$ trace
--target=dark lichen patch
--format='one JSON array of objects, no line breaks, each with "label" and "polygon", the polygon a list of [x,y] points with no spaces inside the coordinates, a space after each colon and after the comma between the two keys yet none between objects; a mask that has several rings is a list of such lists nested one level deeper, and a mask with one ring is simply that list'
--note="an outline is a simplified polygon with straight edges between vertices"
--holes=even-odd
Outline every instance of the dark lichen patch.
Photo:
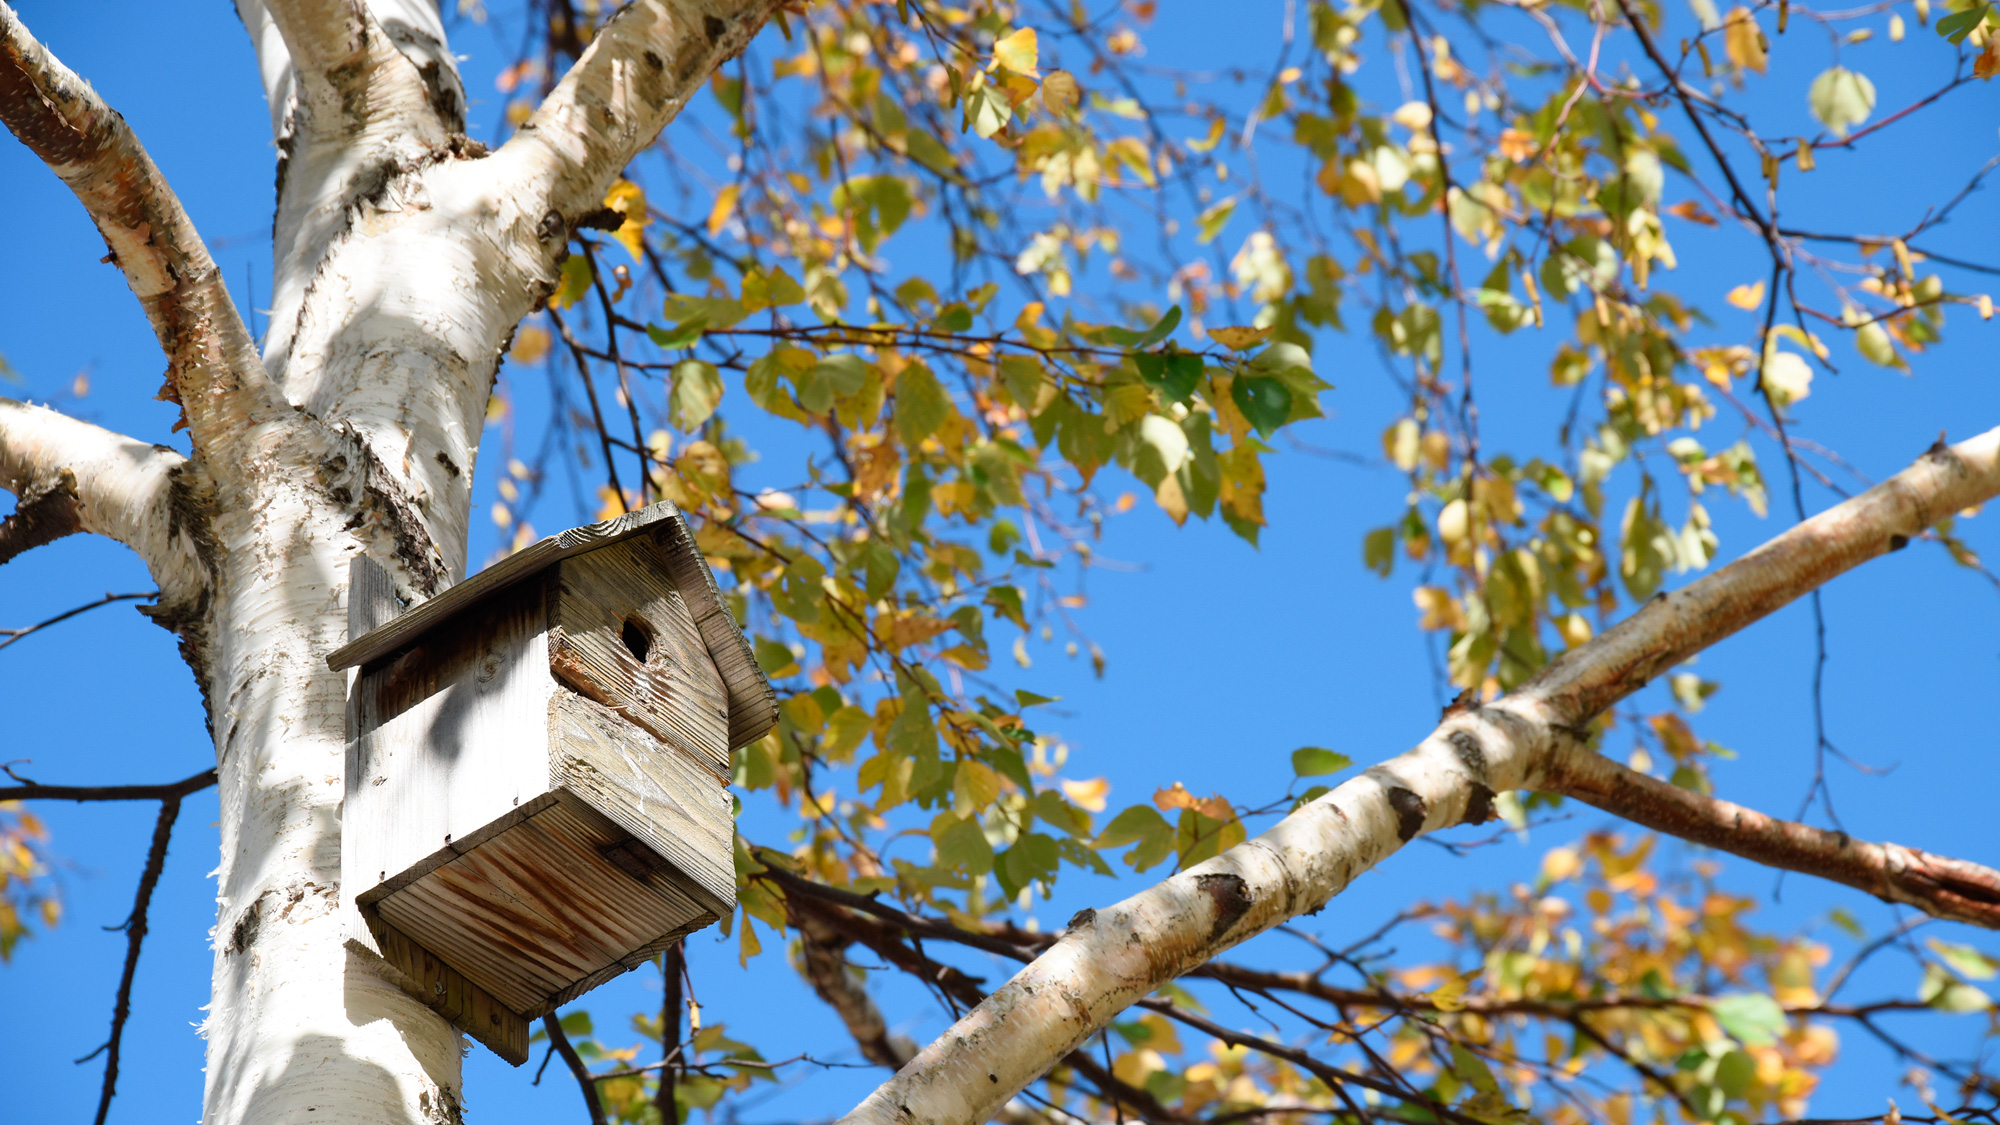
[{"label": "dark lichen patch", "polygon": [[1488,776],[1487,760],[1478,738],[1469,731],[1453,730],[1447,736],[1447,740],[1472,779],[1483,784]]},{"label": "dark lichen patch", "polygon": [[1247,884],[1241,877],[1230,873],[1205,873],[1196,878],[1198,889],[1209,896],[1214,905],[1216,916],[1210,935],[1211,941],[1220,939],[1250,908],[1254,901]]},{"label": "dark lichen patch", "polygon": [[1088,928],[1094,923],[1096,912],[1093,908],[1086,907],[1072,916],[1065,927],[1067,931],[1076,931]]},{"label": "dark lichen patch", "polygon": [[1388,799],[1398,818],[1398,838],[1405,844],[1421,832],[1428,814],[1427,803],[1420,795],[1409,789],[1401,787],[1393,787],[1388,790]]},{"label": "dark lichen patch", "polygon": [[1465,811],[1460,823],[1470,825],[1483,824],[1495,818],[1494,804],[1496,795],[1492,789],[1481,783],[1475,783],[1467,803]]}]

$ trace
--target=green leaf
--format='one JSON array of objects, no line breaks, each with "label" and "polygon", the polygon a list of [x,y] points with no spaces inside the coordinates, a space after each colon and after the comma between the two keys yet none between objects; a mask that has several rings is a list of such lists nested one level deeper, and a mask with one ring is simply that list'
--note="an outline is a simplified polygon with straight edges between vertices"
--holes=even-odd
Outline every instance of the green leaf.
[{"label": "green leaf", "polygon": [[1237,197],[1230,196],[1201,212],[1197,219],[1198,234],[1197,241],[1201,244],[1206,244],[1218,237],[1233,215],[1237,202]]},{"label": "green leaf", "polygon": [[1969,945],[1949,943],[1932,938],[1927,943],[1952,969],[1965,976],[1977,980],[1992,980],[2000,969],[2000,960],[1988,955]]},{"label": "green leaf", "polygon": [[1935,26],[1936,33],[1955,44],[1962,43],[1969,34],[1985,20],[1991,9],[1990,5],[1982,3],[1961,11],[1940,17]]},{"label": "green leaf", "polygon": [[743,282],[742,303],[745,310],[753,312],[766,308],[786,306],[803,302],[806,296],[804,289],[780,266],[767,273],[760,270],[753,270],[745,276]]},{"label": "green leaf", "polygon": [[684,432],[694,432],[713,414],[724,394],[724,388],[718,369],[710,363],[689,359],[675,365],[672,374],[668,405],[669,424]]},{"label": "green leaf", "polygon": [[940,331],[953,333],[967,331],[973,324],[973,313],[964,303],[954,302],[943,307],[932,321],[932,327]]},{"label": "green leaf", "polygon": [[1322,747],[1308,746],[1294,751],[1291,756],[1292,765],[1296,775],[1300,777],[1321,776],[1336,773],[1349,767],[1353,763],[1347,756]]},{"label": "green leaf", "polygon": [[1152,327],[1143,333],[1124,328],[1110,327],[1099,330],[1096,335],[1112,345],[1136,350],[1150,348],[1168,337],[1178,325],[1182,317],[1182,309],[1175,304]]},{"label": "green leaf", "polygon": [[1880,321],[1865,323],[1856,329],[1856,346],[1865,358],[1881,366],[1908,371],[1908,364],[1896,350],[1886,329]]},{"label": "green leaf", "polygon": [[941,868],[963,867],[969,874],[980,875],[993,870],[994,853],[977,818],[961,820],[947,813],[940,820],[948,822],[933,830],[936,853],[935,865]]},{"label": "green leaf", "polygon": [[1772,1044],[1786,1029],[1786,1016],[1781,1006],[1770,995],[1742,993],[1719,998],[1710,1007],[1710,1012],[1727,1032],[1746,1045],[1759,1046]]},{"label": "green leaf", "polygon": [[1937,964],[1927,964],[1918,992],[1918,1000],[1936,1010],[1958,1013],[1983,1011],[1994,1006],[1991,998],[1981,989],[1961,981]]},{"label": "green leaf", "polygon": [[1364,538],[1364,565],[1370,570],[1385,578],[1389,576],[1393,569],[1395,555],[1396,535],[1394,527],[1379,527],[1368,532]]},{"label": "green leaf", "polygon": [[648,324],[647,335],[655,345],[668,351],[693,347],[702,337],[707,327],[706,316],[698,315],[671,329],[665,329]]},{"label": "green leaf", "polygon": [[1481,1093],[1497,1095],[1501,1092],[1498,1084],[1486,1062],[1463,1045],[1454,1041],[1451,1046],[1453,1062],[1453,1074]]},{"label": "green leaf", "polygon": [[588,260],[583,255],[573,255],[564,261],[561,267],[557,286],[546,302],[550,308],[563,308],[574,304],[588,292],[592,286],[593,276]]},{"label": "green leaf", "polygon": [[755,657],[760,668],[768,675],[775,677],[793,674],[800,670],[794,653],[782,643],[758,636],[755,641]]},{"label": "green leaf", "polygon": [[1231,397],[1246,419],[1264,436],[1269,436],[1289,418],[1292,404],[1292,392],[1282,381],[1274,377],[1240,376],[1232,382]]},{"label": "green leaf", "polygon": [[1099,850],[1121,847],[1130,844],[1138,844],[1125,858],[1136,871],[1142,871],[1173,854],[1175,850],[1175,830],[1157,810],[1147,805],[1134,805],[1119,813],[1090,845]]},{"label": "green leaf", "polygon": [[949,415],[951,408],[949,400],[943,388],[929,369],[920,363],[912,363],[897,376],[894,391],[894,424],[906,448],[914,448],[938,429]]},{"label": "green leaf", "polygon": [[1143,382],[1160,392],[1164,400],[1170,403],[1184,402],[1191,396],[1199,383],[1203,370],[1201,356],[1176,352],[1136,354],[1133,358]]},{"label": "green leaf", "polygon": [[1866,120],[1874,107],[1876,95],[1872,82],[1860,73],[1836,65],[1823,72],[1814,80],[1809,90],[1809,103],[1816,118],[1838,137],[1844,137],[1850,128]]},{"label": "green leaf", "polygon": [[1003,128],[1012,117],[1012,107],[1004,92],[996,86],[988,85],[970,94],[964,101],[964,127],[982,139],[989,139]]}]

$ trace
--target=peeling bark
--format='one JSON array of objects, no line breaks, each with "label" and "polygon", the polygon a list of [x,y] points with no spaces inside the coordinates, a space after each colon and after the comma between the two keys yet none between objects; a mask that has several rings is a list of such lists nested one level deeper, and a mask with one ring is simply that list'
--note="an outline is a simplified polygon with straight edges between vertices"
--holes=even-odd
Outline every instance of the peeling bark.
[{"label": "peeling bark", "polygon": [[67,468],[52,474],[45,473],[27,482],[17,492],[16,511],[0,522],[0,564],[4,564],[20,554],[82,530],[75,477]]},{"label": "peeling bark", "polygon": [[179,202],[123,118],[30,35],[8,4],[0,1],[0,120],[71,188],[85,208],[149,318],[169,364],[160,398],[181,404],[198,450],[213,443],[225,459],[250,419],[279,405],[268,391],[254,347],[210,255]]},{"label": "peeling bark", "polygon": [[[1957,446],[1935,446],[1902,474],[1793,528],[1729,566],[1649,603],[1621,624],[1563,656],[1518,690],[1492,704],[1451,709],[1442,725],[1416,748],[1366,771],[1292,814],[1264,834],[1115,905],[1080,917],[1058,942],[934,1042],[844,1118],[845,1125],[976,1125],[1128,1006],[1232,946],[1301,913],[1317,911],[1355,879],[1419,834],[1466,821],[1496,791],[1538,787],[1557,756],[1599,713],[1673,666],[1853,567],[1923,533],[1935,520],[2000,494],[2000,428]],[[1240,881],[1241,898],[1210,893],[1219,875]],[[1964,877],[1963,869],[1929,865],[1917,877]]]}]

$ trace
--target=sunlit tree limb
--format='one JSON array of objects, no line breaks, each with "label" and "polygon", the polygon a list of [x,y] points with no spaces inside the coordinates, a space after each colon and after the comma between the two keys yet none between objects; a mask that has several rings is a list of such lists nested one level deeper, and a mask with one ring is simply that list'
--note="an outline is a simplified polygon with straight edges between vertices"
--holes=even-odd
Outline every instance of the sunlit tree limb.
[{"label": "sunlit tree limb", "polygon": [[169,363],[162,397],[181,403],[198,450],[212,442],[233,440],[249,420],[252,404],[240,391],[262,391],[267,385],[256,351],[209,253],[183,207],[126,122],[85,83],[36,41],[9,6],[0,2],[0,121],[74,191],[110,249],[107,259],[123,272],[145,311]]},{"label": "sunlit tree limb", "polygon": [[1631,618],[1564,656],[1516,691],[1489,705],[1459,709],[1416,748],[1367,771],[1291,815],[1269,831],[1114,906],[1079,914],[1060,941],[931,1044],[843,1120],[850,1123],[975,1125],[1127,1007],[1224,950],[1291,917],[1319,910],[1357,877],[1422,833],[1490,818],[1497,792],[1539,786],[1557,748],[1578,739],[1600,712],[1691,656],[1861,563],[1899,548],[1937,521],[2000,494],[2000,428],[1952,447],[1939,443],[1896,477],[1787,531],[1738,561],[1677,591],[1657,596]]}]

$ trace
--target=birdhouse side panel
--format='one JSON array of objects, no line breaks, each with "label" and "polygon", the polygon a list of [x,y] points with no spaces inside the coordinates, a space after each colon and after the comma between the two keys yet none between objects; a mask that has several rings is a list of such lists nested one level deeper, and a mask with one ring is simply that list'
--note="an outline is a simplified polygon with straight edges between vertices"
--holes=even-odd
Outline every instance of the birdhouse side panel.
[{"label": "birdhouse side panel", "polygon": [[652,872],[651,880],[677,885],[720,917],[735,909],[735,885],[733,816],[729,792],[702,764],[670,746],[651,743],[650,736],[630,726],[608,708],[575,694],[559,690],[550,701],[548,717],[551,782],[582,800],[651,849],[664,864],[636,854],[632,858]]},{"label": "birdhouse side panel", "polygon": [[571,688],[707,765],[719,779],[727,776],[729,765],[729,715],[727,694],[687,603],[670,579],[666,549],[653,537],[642,534],[558,564],[550,657],[553,673]]},{"label": "birdhouse side panel", "polygon": [[546,707],[554,686],[547,672],[547,594],[545,582],[533,581],[497,593],[422,635],[413,646],[364,667],[350,691],[347,785],[343,814],[343,872],[349,892],[364,905],[503,830],[547,792]]}]

